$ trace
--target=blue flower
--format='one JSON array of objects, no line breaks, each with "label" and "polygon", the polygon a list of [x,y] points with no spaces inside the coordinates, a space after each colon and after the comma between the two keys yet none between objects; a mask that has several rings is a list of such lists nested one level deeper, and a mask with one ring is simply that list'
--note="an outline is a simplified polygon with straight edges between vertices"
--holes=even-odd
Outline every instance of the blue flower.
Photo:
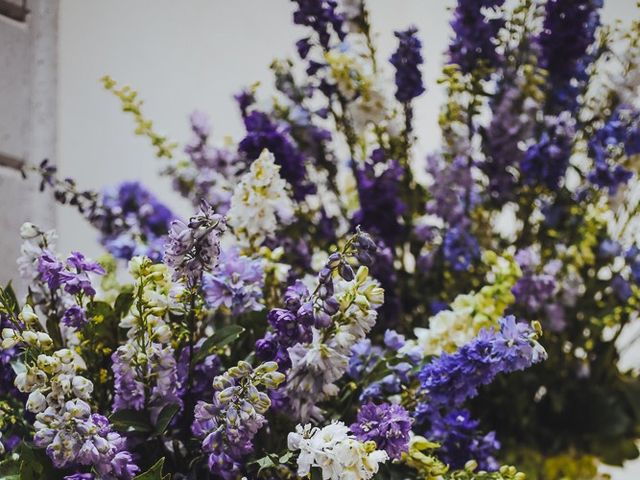
[{"label": "blue flower", "polygon": [[423,394],[433,408],[461,404],[467,399],[477,395],[479,387],[490,383],[499,373],[507,373],[524,369],[542,360],[547,355],[540,345],[533,339],[534,333],[530,326],[524,323],[517,323],[514,316],[508,316],[500,320],[500,327],[498,331],[482,330],[476,338],[452,354],[446,353],[423,367],[419,375]]}]

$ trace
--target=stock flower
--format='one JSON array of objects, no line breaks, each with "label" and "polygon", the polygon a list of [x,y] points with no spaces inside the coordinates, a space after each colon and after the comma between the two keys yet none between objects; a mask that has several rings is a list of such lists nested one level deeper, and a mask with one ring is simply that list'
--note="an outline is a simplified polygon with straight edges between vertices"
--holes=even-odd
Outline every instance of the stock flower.
[{"label": "stock flower", "polygon": [[251,165],[249,171],[242,176],[234,191],[231,201],[231,207],[227,215],[229,223],[233,228],[236,235],[250,243],[259,243],[266,237],[272,235],[278,228],[278,218],[285,224],[289,223],[293,214],[293,204],[287,193],[287,185],[280,175],[280,168],[275,162],[274,156],[267,150],[263,150],[260,155]]},{"label": "stock flower", "polygon": [[203,281],[203,289],[208,305],[213,308],[217,308],[223,305],[231,311],[234,316],[245,312],[262,310],[264,307],[261,302],[263,296],[262,291],[264,280],[264,272],[261,260],[242,256],[237,248],[232,248],[221,253],[218,266],[214,268],[210,274],[205,274]]},{"label": "stock flower", "polygon": [[227,480],[238,478],[243,470],[243,458],[253,450],[253,438],[266,422],[264,415],[271,405],[269,397],[263,390],[275,390],[284,379],[284,375],[277,371],[277,363],[268,361],[254,369],[247,363],[241,361],[222,375],[216,376],[213,382],[214,392],[211,404],[200,400],[196,406],[192,431],[196,437],[201,438],[203,451],[208,455],[208,464],[211,472]]},{"label": "stock flower", "polygon": [[197,214],[190,218],[188,225],[176,219],[172,222],[165,250],[164,261],[174,272],[174,279],[185,278],[193,285],[197,282],[205,271],[210,271],[216,266],[220,252],[220,235],[224,232],[226,227],[224,217],[216,213],[210,205],[203,201]]}]

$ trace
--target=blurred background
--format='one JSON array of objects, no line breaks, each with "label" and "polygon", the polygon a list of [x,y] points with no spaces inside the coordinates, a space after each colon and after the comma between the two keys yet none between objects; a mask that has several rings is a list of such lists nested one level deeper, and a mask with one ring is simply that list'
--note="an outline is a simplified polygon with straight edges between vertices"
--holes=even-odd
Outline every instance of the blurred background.
[{"label": "blurred background", "polygon": [[[102,253],[94,231],[73,209],[54,205],[50,196],[37,192],[37,183],[22,180],[17,169],[23,163],[37,163],[46,157],[56,162],[62,175],[75,178],[82,189],[98,189],[127,180],[139,180],[178,213],[187,216],[191,208],[172,191],[168,180],[156,175],[160,167],[146,138],[135,137],[132,119],[120,111],[119,102],[101,87],[99,78],[107,74],[139,91],[145,102],[144,113],[154,121],[155,129],[182,144],[189,139],[188,115],[198,108],[211,116],[215,137],[221,141],[227,135],[238,137],[242,132],[242,122],[232,94],[257,81],[261,81],[260,97],[267,99],[272,88],[269,65],[273,59],[294,56],[294,42],[303,35],[291,21],[293,6],[288,0],[15,0],[0,0],[0,208],[0,283],[16,276],[15,259],[20,248],[19,227],[26,220],[59,230],[59,251],[81,250],[94,258]],[[437,114],[444,95],[436,83],[440,71],[442,54],[450,38],[449,9],[455,2],[451,0],[369,0],[372,22],[377,35],[380,59],[387,59],[396,43],[392,31],[416,25],[424,45],[426,94],[418,99],[416,107],[417,154],[419,158],[439,145]],[[619,20],[625,23],[636,14],[636,0],[605,0],[603,22]],[[640,479],[640,462],[611,470],[614,480]]]}]

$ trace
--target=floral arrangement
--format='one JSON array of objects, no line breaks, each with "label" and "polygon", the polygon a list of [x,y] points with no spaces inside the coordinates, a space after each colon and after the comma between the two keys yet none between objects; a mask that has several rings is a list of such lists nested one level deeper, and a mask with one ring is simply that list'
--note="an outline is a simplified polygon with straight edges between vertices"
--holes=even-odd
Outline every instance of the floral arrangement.
[{"label": "floral arrangement", "polygon": [[299,59],[272,63],[277,94],[268,102],[254,85],[236,96],[247,134],[236,143],[215,144],[206,114],[195,112],[190,119],[193,137],[181,150],[144,116],[138,93],[106,76],[102,82],[135,120],[136,134],[147,137],[177,191],[193,203],[194,215],[181,219],[139,183],[128,182],[102,192],[82,191],[46,160],[24,175],[37,174],[59,202],[75,207],[96,229],[108,255],[96,262],[77,252],[62,256],[55,248],[55,233],[25,223],[19,268],[28,293],[19,299],[10,284],[1,289],[0,477],[27,479],[224,479],[257,478],[516,480],[520,479],[598,478],[598,463],[618,464],[638,455],[640,384],[636,372],[619,369],[619,340],[625,326],[635,318],[640,296],[640,247],[636,238],[639,208],[636,168],[640,147],[640,20],[625,29],[600,24],[601,0],[459,0],[453,12],[453,33],[440,80],[448,95],[441,112],[442,147],[424,160],[416,157],[413,106],[426,89],[421,76],[422,46],[415,27],[396,32],[397,48],[386,65],[380,62],[364,0],[294,0],[294,22],[308,32],[296,45]]}]

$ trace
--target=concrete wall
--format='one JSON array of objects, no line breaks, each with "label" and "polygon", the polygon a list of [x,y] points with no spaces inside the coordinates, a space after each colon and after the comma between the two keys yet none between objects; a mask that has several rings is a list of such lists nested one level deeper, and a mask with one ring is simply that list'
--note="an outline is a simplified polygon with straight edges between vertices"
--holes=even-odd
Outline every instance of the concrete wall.
[{"label": "concrete wall", "polygon": [[49,228],[55,225],[55,210],[49,196],[37,193],[37,181],[23,181],[17,169],[20,163],[28,165],[36,164],[46,157],[53,159],[56,147],[57,103],[57,38],[58,0],[31,0],[29,4],[30,12],[24,24],[0,16],[0,109],[0,284],[16,277],[16,259],[19,253],[20,239],[18,233],[20,225],[27,220]]}]

